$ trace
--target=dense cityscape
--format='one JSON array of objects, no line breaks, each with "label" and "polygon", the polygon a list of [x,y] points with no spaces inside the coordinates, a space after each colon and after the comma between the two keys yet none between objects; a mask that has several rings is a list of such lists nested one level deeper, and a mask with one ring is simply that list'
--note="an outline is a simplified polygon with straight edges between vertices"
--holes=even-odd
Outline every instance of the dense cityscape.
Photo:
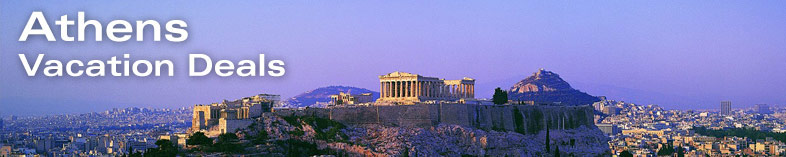
[{"label": "dense cityscape", "polygon": [[46,116],[28,116],[24,117],[12,116],[5,116],[0,123],[0,142],[2,146],[0,150],[0,156],[19,155],[33,155],[40,154],[49,156],[74,155],[84,156],[89,155],[117,155],[135,151],[141,151],[155,146],[155,142],[162,135],[170,135],[176,133],[183,133],[191,124],[191,108],[165,109],[137,108],[133,107],[124,109],[113,109],[108,111],[79,114],[52,115]]},{"label": "dense cityscape", "polygon": [[[601,123],[595,124],[605,133],[614,138],[608,143],[613,154],[619,154],[624,150],[634,155],[649,156],[678,151],[669,147],[670,146],[682,150],[686,155],[697,156],[741,155],[758,156],[781,156],[786,150],[786,110],[781,107],[758,104],[751,108],[734,108],[728,100],[720,103],[716,110],[666,110],[656,105],[639,105],[620,101],[605,100],[593,104],[597,111],[603,113],[595,117]],[[731,132],[739,134],[737,136],[723,136]]]}]

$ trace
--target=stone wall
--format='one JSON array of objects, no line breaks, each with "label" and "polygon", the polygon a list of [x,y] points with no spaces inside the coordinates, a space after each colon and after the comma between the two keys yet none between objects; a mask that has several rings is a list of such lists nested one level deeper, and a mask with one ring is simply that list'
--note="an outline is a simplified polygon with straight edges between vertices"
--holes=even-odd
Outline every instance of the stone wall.
[{"label": "stone wall", "polygon": [[310,115],[328,118],[349,125],[379,124],[387,126],[412,127],[427,127],[442,124],[451,124],[478,128],[486,130],[513,131],[525,134],[536,133],[542,130],[547,126],[552,129],[572,129],[584,125],[595,128],[593,121],[593,108],[587,105],[583,106],[546,106],[512,105],[499,106],[466,104],[417,104],[415,105],[387,106],[377,106],[322,109],[324,108],[310,108],[302,110],[286,110],[278,111],[274,113],[282,116],[297,115]]}]

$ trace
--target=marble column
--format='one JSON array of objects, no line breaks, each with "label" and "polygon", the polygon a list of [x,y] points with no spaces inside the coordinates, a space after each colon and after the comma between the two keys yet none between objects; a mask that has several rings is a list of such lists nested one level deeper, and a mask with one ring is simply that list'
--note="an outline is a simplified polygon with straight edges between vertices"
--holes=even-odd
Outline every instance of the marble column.
[{"label": "marble column", "polygon": [[413,95],[413,88],[412,88],[413,86],[412,81],[407,81],[407,85],[408,89],[407,92],[407,97],[412,97]]},{"label": "marble column", "polygon": [[462,87],[463,89],[463,84],[458,84],[457,87],[457,98],[461,98],[463,97],[462,94],[463,96],[463,91]]},{"label": "marble column", "polygon": [[402,95],[400,94],[402,94],[401,90],[402,86],[401,87],[402,82],[400,81],[396,81],[396,90],[395,88],[396,97],[401,97]]},{"label": "marble column", "polygon": [[460,98],[464,98],[465,96],[465,85],[463,84],[459,84],[459,94],[460,92],[459,96]]},{"label": "marble column", "polygon": [[470,98],[474,98],[474,84],[470,84],[469,87],[469,94],[470,92],[469,96]]},{"label": "marble column", "polygon": [[458,89],[457,85],[453,84],[455,85],[451,85],[451,91],[452,89],[451,93],[451,97],[453,98],[457,97],[457,87]]},{"label": "marble column", "polygon": [[414,92],[414,97],[419,97],[420,95],[420,87],[419,83],[421,82],[418,81],[414,81],[414,87],[415,85]]},{"label": "marble column", "polygon": [[422,81],[418,81],[417,83],[418,87],[417,90],[418,88],[417,96],[420,97],[423,95],[423,83]]},{"label": "marble column", "polygon": [[416,88],[415,81],[410,81],[410,97],[414,97],[415,96],[415,92]]},{"label": "marble column", "polygon": [[461,84],[461,96],[462,98],[466,98],[466,84]]},{"label": "marble column", "polygon": [[383,89],[385,93],[384,96],[384,97],[388,97],[389,93],[389,82],[385,81],[387,82],[384,82],[384,86],[385,88]]}]

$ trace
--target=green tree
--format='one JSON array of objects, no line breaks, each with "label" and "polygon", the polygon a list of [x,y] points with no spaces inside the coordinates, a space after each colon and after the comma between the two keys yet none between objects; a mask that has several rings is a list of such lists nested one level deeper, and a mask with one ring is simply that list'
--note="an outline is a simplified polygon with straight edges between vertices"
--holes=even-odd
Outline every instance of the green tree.
[{"label": "green tree", "polygon": [[223,133],[218,136],[218,143],[229,143],[238,141],[239,139],[237,135],[233,133]]},{"label": "green tree", "polygon": [[217,141],[213,146],[211,151],[216,152],[224,152],[229,153],[234,152],[238,152],[242,151],[243,146],[242,148],[239,143],[238,145],[239,140],[238,136],[234,133],[223,133],[218,136],[218,140]]},{"label": "green tree", "polygon": [[266,142],[269,138],[268,132],[264,130],[260,130],[253,138],[252,143],[257,144],[261,144],[266,143]]},{"label": "green tree", "polygon": [[625,150],[621,152],[619,156],[620,157],[633,157],[633,154],[627,150]]},{"label": "green tree", "polygon": [[557,145],[555,149],[555,157],[560,157],[560,151],[558,145]]},{"label": "green tree", "polygon": [[178,151],[174,144],[169,140],[163,139],[159,139],[161,140],[157,140],[155,144],[159,147],[155,148],[148,148],[144,154],[144,156],[149,157],[173,157],[177,155]]},{"label": "green tree", "polygon": [[493,96],[492,100],[494,104],[500,105],[504,104],[508,102],[508,96],[507,91],[505,91],[498,87],[498,88],[495,89],[495,92]]},{"label": "green tree", "polygon": [[550,153],[550,140],[549,125],[547,124],[549,124],[547,121],[546,126],[546,144],[545,142],[546,148],[546,152],[549,153]]},{"label": "green tree", "polygon": [[657,155],[660,156],[669,156],[673,155],[675,151],[671,144],[662,144],[663,146],[657,151]]},{"label": "green tree", "polygon": [[187,145],[193,145],[208,146],[212,144],[212,139],[208,138],[204,133],[200,132],[196,132],[192,134],[186,142]]}]

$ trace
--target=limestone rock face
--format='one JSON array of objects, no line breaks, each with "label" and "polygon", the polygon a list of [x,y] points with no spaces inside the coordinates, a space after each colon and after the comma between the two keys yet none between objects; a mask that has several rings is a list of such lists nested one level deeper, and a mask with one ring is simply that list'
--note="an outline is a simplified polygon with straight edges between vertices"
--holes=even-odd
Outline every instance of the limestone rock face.
[{"label": "limestone rock face", "polygon": [[[289,119],[271,114],[266,114],[257,119],[256,123],[238,132],[241,141],[245,141],[247,156],[281,156],[292,155],[293,151],[322,150],[328,150],[321,153],[337,153],[343,156],[404,156],[459,156],[465,155],[474,156],[555,156],[553,150],[558,146],[562,156],[610,156],[610,151],[608,145],[609,137],[605,136],[597,127],[584,125],[570,129],[549,129],[550,139],[546,140],[546,130],[523,134],[512,131],[496,131],[456,125],[439,125],[425,128],[395,127],[372,124],[351,126],[338,130],[336,137],[329,141],[319,138],[317,131],[322,130],[323,135],[331,127],[319,126],[331,123],[319,120],[307,123],[309,117],[302,117],[298,120]],[[248,143],[261,131],[267,132],[269,138],[266,143],[258,144]],[[552,147],[551,152],[547,152],[544,145],[546,141],[550,141]],[[298,144],[287,141],[301,141],[307,144]],[[304,147],[310,145],[314,148],[308,149]],[[304,153],[300,155],[321,155]]]},{"label": "limestone rock face", "polygon": [[570,105],[584,105],[591,104],[600,100],[599,98],[587,94],[571,87],[569,83],[562,79],[558,74],[541,69],[530,76],[513,85],[508,92],[509,96],[509,100],[520,101],[551,102],[561,102],[561,104]]},{"label": "limestone rock face", "polygon": [[[489,131],[454,125],[440,125],[432,128],[410,128],[377,126],[347,129],[345,132],[354,143],[361,145],[368,146],[371,151],[389,155],[428,156],[460,156],[464,155],[477,156],[553,156],[553,153],[549,153],[544,150],[545,136],[545,131],[526,135],[513,132],[505,132]],[[560,146],[561,154],[569,156],[569,154],[581,156],[600,156],[607,155],[609,151],[607,143],[609,139],[596,128],[582,126],[576,129],[560,130],[551,130],[551,142],[553,147]]]}]

